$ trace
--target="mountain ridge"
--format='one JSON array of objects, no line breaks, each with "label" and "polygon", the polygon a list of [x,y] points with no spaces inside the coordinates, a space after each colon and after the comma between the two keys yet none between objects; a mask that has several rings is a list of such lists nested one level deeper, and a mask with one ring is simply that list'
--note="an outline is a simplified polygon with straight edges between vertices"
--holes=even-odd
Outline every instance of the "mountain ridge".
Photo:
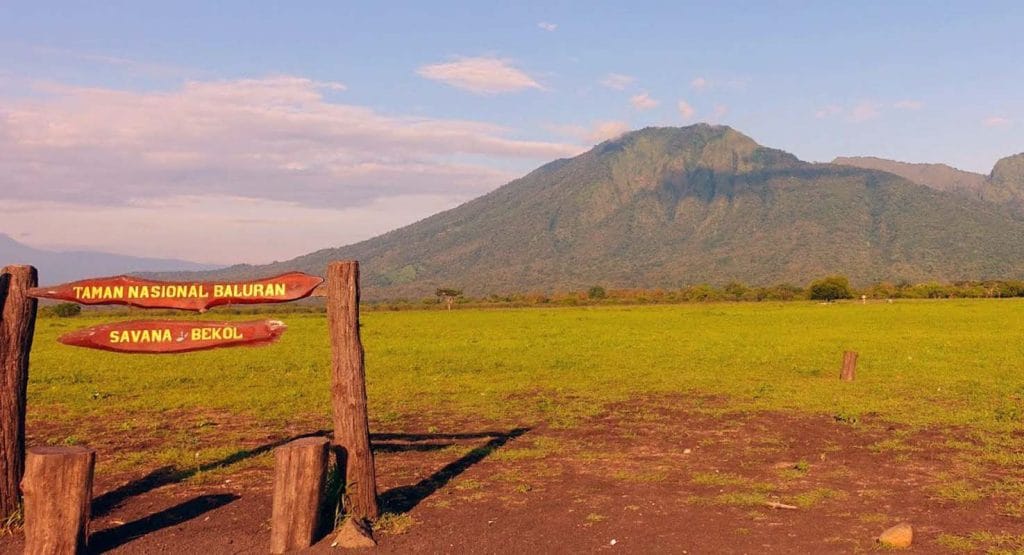
[{"label": "mountain ridge", "polygon": [[234,266],[206,277],[252,277],[296,269],[319,274],[330,259],[360,259],[368,298],[431,295],[436,287],[460,287],[471,294],[578,289],[597,284],[614,287],[668,287],[739,280],[752,285],[806,282],[825,274],[843,273],[859,284],[889,279],[915,281],[1022,277],[1024,266],[1024,220],[986,200],[965,198],[914,183],[889,172],[832,164],[811,164],[783,151],[765,147],[730,127],[699,124],[682,128],[647,128],[604,142],[577,157],[553,161],[489,193],[460,206],[368,240],[338,248],[323,249],[285,262],[262,266]]},{"label": "mountain ridge", "polygon": [[95,251],[53,251],[35,248],[16,241],[8,235],[0,233],[0,265],[19,264],[29,264],[37,267],[41,284],[50,285],[87,278],[148,271],[152,272],[181,270],[190,271],[206,271],[222,268],[222,266],[172,259],[139,257]]}]

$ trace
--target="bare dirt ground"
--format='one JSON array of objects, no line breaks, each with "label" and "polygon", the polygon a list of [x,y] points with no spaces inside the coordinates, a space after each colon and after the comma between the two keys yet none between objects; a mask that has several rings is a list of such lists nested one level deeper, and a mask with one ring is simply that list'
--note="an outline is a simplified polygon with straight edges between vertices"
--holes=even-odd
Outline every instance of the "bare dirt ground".
[{"label": "bare dirt ground", "polygon": [[[1005,498],[983,494],[995,485],[1019,483],[1020,476],[1002,466],[978,463],[948,441],[967,432],[926,430],[910,432],[865,418],[855,424],[832,417],[781,413],[734,413],[697,407],[687,398],[658,398],[623,404],[570,428],[547,427],[495,429],[486,424],[461,423],[455,431],[417,422],[388,425],[394,432],[373,434],[384,518],[375,532],[381,553],[565,553],[576,552],[675,553],[854,553],[880,550],[875,539],[883,529],[906,520],[915,527],[914,553],[1024,549],[1024,517],[1005,509]],[[103,472],[104,449],[131,449],[133,439],[109,431],[89,442],[100,454],[90,549],[95,552],[134,553],[265,553],[269,544],[271,470],[266,462],[273,447],[298,435],[324,432],[301,422],[288,430],[255,438],[250,447],[212,465],[190,471],[141,467],[114,474]],[[0,552],[20,553],[22,539],[19,531],[0,539]],[[330,551],[330,535],[309,551]],[[797,509],[772,509],[771,502],[793,505]]]}]

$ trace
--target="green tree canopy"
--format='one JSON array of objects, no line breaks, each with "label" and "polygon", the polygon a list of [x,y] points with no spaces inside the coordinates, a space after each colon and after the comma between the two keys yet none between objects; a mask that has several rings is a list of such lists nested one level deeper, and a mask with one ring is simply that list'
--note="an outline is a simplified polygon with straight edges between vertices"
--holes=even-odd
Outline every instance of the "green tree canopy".
[{"label": "green tree canopy", "polygon": [[848,299],[853,298],[854,294],[848,280],[845,276],[836,275],[823,278],[812,282],[809,287],[810,298],[814,300],[820,300],[831,301],[839,299]]}]

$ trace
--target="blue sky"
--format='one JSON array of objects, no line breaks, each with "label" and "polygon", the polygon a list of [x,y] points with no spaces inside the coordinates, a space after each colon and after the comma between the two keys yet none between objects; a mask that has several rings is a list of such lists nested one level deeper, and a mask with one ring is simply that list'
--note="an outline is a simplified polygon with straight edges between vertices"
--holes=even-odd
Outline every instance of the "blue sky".
[{"label": "blue sky", "polygon": [[929,2],[501,3],[259,3],[249,2],[101,3],[0,3],[0,209],[0,231],[32,245],[56,248],[87,247],[139,255],[172,256],[217,262],[263,262],[363,239],[477,196],[553,158],[572,155],[626,129],[707,121],[731,125],[763,144],[787,150],[808,161],[826,161],[838,155],[873,155],[915,162],[942,162],[986,174],[998,158],[1024,150],[1024,38],[1024,4],[1016,2]]}]

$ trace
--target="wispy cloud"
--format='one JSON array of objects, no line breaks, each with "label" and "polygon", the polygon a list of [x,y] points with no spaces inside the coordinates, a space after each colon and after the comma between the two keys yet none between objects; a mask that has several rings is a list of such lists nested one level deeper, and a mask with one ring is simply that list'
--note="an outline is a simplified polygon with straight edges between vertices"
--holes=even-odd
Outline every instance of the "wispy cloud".
[{"label": "wispy cloud", "polygon": [[516,92],[529,89],[543,89],[544,87],[526,72],[514,66],[510,60],[493,57],[458,57],[454,61],[425,65],[417,69],[417,74],[428,79],[439,81],[454,87],[480,94],[494,94]]},{"label": "wispy cloud", "polygon": [[577,125],[550,125],[546,127],[556,133],[582,141],[588,144],[595,144],[607,140],[616,138],[629,131],[630,128],[627,122],[615,120],[608,120],[604,121],[599,121],[588,127]]},{"label": "wispy cloud", "polygon": [[716,104],[713,109],[712,115],[710,120],[714,122],[719,122],[727,115],[729,110],[727,106],[723,104]]},{"label": "wispy cloud", "polygon": [[636,79],[632,76],[615,73],[609,73],[601,80],[601,84],[609,88],[617,90],[623,90],[632,84]]},{"label": "wispy cloud", "polygon": [[[250,259],[260,261],[270,251],[277,258],[315,248],[337,246],[368,235],[357,233],[361,226],[380,232],[418,219],[488,191],[540,163],[583,152],[581,144],[519,140],[510,129],[479,121],[381,114],[370,108],[327,99],[326,90],[340,90],[343,85],[287,76],[271,78],[188,82],[178,89],[144,92],[50,84],[31,98],[0,98],[0,232],[31,233],[37,242],[52,244],[88,236],[95,246],[104,248],[124,239],[132,254],[223,260]],[[175,208],[182,199],[192,199],[210,226],[198,236],[187,210]],[[286,225],[258,229],[241,227],[241,222],[269,218],[277,214],[293,215]],[[284,233],[280,249],[260,246],[277,242],[274,230]],[[232,216],[231,221],[215,222],[218,210]],[[186,244],[194,253],[181,252]]]},{"label": "wispy cloud", "polygon": [[80,50],[57,48],[46,46],[30,46],[31,50],[37,54],[50,58],[63,59],[94,64],[98,64],[117,67],[130,74],[147,75],[159,77],[198,78],[204,76],[207,72],[194,68],[171,64],[150,61],[146,61],[128,57]]},{"label": "wispy cloud", "polygon": [[693,79],[690,84],[692,89],[698,91],[702,91],[708,88],[711,84],[709,80],[704,77],[698,76]]},{"label": "wispy cloud", "polygon": [[981,122],[985,127],[1004,127],[1008,126],[1013,122],[1010,119],[1002,116],[991,116],[983,119]]},{"label": "wispy cloud", "polygon": [[659,102],[651,97],[646,91],[635,95],[630,98],[630,104],[636,109],[642,111],[652,109],[658,106]]},{"label": "wispy cloud", "polygon": [[815,118],[822,119],[832,117],[841,114],[844,109],[837,105],[828,105],[815,110]]},{"label": "wispy cloud", "polygon": [[677,108],[680,115],[684,121],[688,121],[692,119],[695,114],[695,110],[689,103],[684,100],[680,99],[677,104]]},{"label": "wispy cloud", "polygon": [[855,123],[862,123],[879,117],[881,113],[878,105],[872,102],[863,101],[853,106],[848,115],[848,121]]},{"label": "wispy cloud", "polygon": [[557,29],[558,25],[554,23],[542,21],[537,24],[539,28],[549,32],[553,32]]},{"label": "wispy cloud", "polygon": [[0,174],[5,176],[0,198],[109,204],[162,195],[219,194],[286,200],[317,206],[326,204],[349,205],[381,196],[415,193],[447,193],[466,188],[481,192],[512,176],[483,165],[451,162],[453,155],[543,161],[580,152],[578,145],[508,139],[509,130],[492,124],[465,120],[383,115],[367,107],[331,102],[323,97],[323,89],[338,89],[342,85],[286,76],[228,81],[189,82],[176,91],[142,92],[50,85],[39,98],[5,101],[0,118]]},{"label": "wispy cloud", "polygon": [[834,104],[824,106],[815,110],[814,116],[819,119],[824,119],[836,117],[841,117],[846,121],[850,123],[861,123],[878,118],[881,114],[881,108],[878,103],[869,101],[862,101],[850,106],[846,107]]},{"label": "wispy cloud", "polygon": [[898,101],[893,104],[894,108],[902,110],[907,110],[916,111],[922,109],[924,105],[923,101],[906,99],[904,100]]}]

